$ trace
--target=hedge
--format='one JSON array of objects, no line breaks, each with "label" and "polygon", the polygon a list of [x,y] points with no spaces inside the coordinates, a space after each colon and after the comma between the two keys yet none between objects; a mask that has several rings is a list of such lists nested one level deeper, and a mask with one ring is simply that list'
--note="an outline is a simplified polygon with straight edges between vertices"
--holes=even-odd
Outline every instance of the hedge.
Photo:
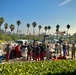
[{"label": "hedge", "polygon": [[76,60],[55,60],[57,61],[53,60],[48,60],[50,61],[46,61],[32,62],[20,62],[10,63],[4,64],[0,64],[0,75],[76,75]]}]

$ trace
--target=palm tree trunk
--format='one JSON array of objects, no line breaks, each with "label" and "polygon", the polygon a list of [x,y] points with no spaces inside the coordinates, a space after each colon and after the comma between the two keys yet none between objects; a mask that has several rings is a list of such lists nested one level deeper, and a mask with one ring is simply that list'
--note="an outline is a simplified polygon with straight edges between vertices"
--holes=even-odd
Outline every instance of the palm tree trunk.
[{"label": "palm tree trunk", "polygon": [[27,29],[27,36],[28,34],[28,27]]},{"label": "palm tree trunk", "polygon": [[34,29],[34,37],[35,35],[35,27]]},{"label": "palm tree trunk", "polygon": [[6,28],[5,30],[5,35],[6,33]]},{"label": "palm tree trunk", "polygon": [[58,32],[57,34],[57,40],[58,38]]},{"label": "palm tree trunk", "polygon": [[45,36],[46,34],[46,29],[45,31]]},{"label": "palm tree trunk", "polygon": [[68,39],[68,28],[66,34],[66,39]]},{"label": "palm tree trunk", "polygon": [[0,26],[0,32],[1,30],[1,24]]},{"label": "palm tree trunk", "polygon": [[18,25],[17,27],[17,35],[18,33]]},{"label": "palm tree trunk", "polygon": [[33,37],[34,35],[34,26],[33,28]]},{"label": "palm tree trunk", "polygon": [[48,30],[48,36],[50,31],[51,30]]},{"label": "palm tree trunk", "polygon": [[6,39],[6,28],[4,34],[5,34],[4,39],[5,41]]},{"label": "palm tree trunk", "polygon": [[29,28],[27,28],[27,35],[29,35]]},{"label": "palm tree trunk", "polygon": [[40,28],[39,30],[39,36],[40,34]]},{"label": "palm tree trunk", "polygon": [[17,35],[19,31],[19,26],[17,26]]},{"label": "palm tree trunk", "polygon": [[49,31],[48,29],[48,33],[49,35]]},{"label": "palm tree trunk", "polygon": [[13,36],[14,34],[14,29],[13,31]]},{"label": "palm tree trunk", "polygon": [[67,29],[67,34],[68,36],[69,29]]},{"label": "palm tree trunk", "polygon": [[12,32],[11,30],[11,34],[12,36]]},{"label": "palm tree trunk", "polygon": [[35,37],[35,27],[33,27],[33,34]]},{"label": "palm tree trunk", "polygon": [[34,26],[33,29],[33,41],[34,39],[34,34],[35,36],[34,30]]}]

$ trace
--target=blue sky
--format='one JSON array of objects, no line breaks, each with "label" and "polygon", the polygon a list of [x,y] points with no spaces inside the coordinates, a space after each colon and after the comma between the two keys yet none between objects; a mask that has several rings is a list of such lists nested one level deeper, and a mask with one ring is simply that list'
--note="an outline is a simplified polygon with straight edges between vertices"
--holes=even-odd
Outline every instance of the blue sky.
[{"label": "blue sky", "polygon": [[[66,30],[66,25],[69,24],[71,25],[71,27],[69,31],[69,33],[73,34],[74,33],[76,32],[75,30],[76,26],[75,23],[76,25],[76,0],[0,0],[0,17],[4,17],[5,20],[5,24],[7,22],[10,26],[10,24],[14,24],[15,26],[15,30],[17,30],[17,26],[16,21],[19,20],[22,22],[20,26],[20,31],[21,29],[23,33],[26,33],[27,29],[26,28],[26,24],[29,23],[30,23],[31,27],[30,25],[30,32],[32,35],[32,22],[35,22],[33,21],[37,22],[36,33],[38,33],[38,25],[42,25],[41,33],[42,32],[44,32],[44,26],[49,26],[50,24],[51,28],[50,33],[54,33],[56,28],[56,25],[59,24],[60,26],[60,31],[62,31]],[[4,26],[5,25],[2,25],[2,29]]]}]

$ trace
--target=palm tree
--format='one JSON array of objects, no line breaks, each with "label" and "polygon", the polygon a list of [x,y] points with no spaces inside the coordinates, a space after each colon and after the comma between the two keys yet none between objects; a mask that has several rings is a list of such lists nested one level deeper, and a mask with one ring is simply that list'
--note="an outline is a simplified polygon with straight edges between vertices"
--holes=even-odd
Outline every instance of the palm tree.
[{"label": "palm tree", "polygon": [[19,19],[17,22],[18,27],[17,25],[17,35],[19,31],[19,25],[20,27],[21,21]]},{"label": "palm tree", "polygon": [[60,26],[57,24],[56,27],[58,30]]},{"label": "palm tree", "polygon": [[57,27],[56,32],[58,35],[59,30]]},{"label": "palm tree", "polygon": [[58,40],[58,36],[59,28],[61,26],[57,25],[56,25],[56,29],[57,37]]},{"label": "palm tree", "polygon": [[[70,27],[69,23],[67,26],[67,33],[66,37],[68,40],[68,36],[67,38],[68,35],[68,32]],[[66,46],[68,47],[67,50],[68,48],[67,53],[69,57],[69,45]]]},{"label": "palm tree", "polygon": [[6,23],[4,24],[5,32],[5,34],[8,28],[8,23]]},{"label": "palm tree", "polygon": [[27,27],[27,34],[28,36],[30,24],[28,22]]},{"label": "palm tree", "polygon": [[12,33],[13,32],[15,28],[13,24],[12,24],[9,26],[11,30],[11,35]]},{"label": "palm tree", "polygon": [[45,31],[45,35],[48,28],[47,26],[44,27]]},{"label": "palm tree", "polygon": [[70,27],[69,23],[67,26],[67,33],[68,35],[68,31]]},{"label": "palm tree", "polygon": [[37,23],[35,22],[32,23],[33,27],[33,35],[35,35],[35,28],[37,25]]},{"label": "palm tree", "polygon": [[51,26],[48,26],[48,35],[49,33],[49,32],[51,28]]},{"label": "palm tree", "polygon": [[4,18],[2,16],[0,19],[0,30],[1,32],[1,27],[4,21]]},{"label": "palm tree", "polygon": [[40,31],[42,27],[41,25],[38,26],[39,30],[39,34],[40,36]]}]

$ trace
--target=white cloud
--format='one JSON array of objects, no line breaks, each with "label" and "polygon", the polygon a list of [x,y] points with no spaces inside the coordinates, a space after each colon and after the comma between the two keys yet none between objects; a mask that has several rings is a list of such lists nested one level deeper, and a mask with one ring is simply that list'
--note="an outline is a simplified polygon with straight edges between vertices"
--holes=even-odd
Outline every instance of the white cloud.
[{"label": "white cloud", "polygon": [[58,5],[61,6],[62,6],[72,1],[73,0],[64,0],[63,2]]}]

